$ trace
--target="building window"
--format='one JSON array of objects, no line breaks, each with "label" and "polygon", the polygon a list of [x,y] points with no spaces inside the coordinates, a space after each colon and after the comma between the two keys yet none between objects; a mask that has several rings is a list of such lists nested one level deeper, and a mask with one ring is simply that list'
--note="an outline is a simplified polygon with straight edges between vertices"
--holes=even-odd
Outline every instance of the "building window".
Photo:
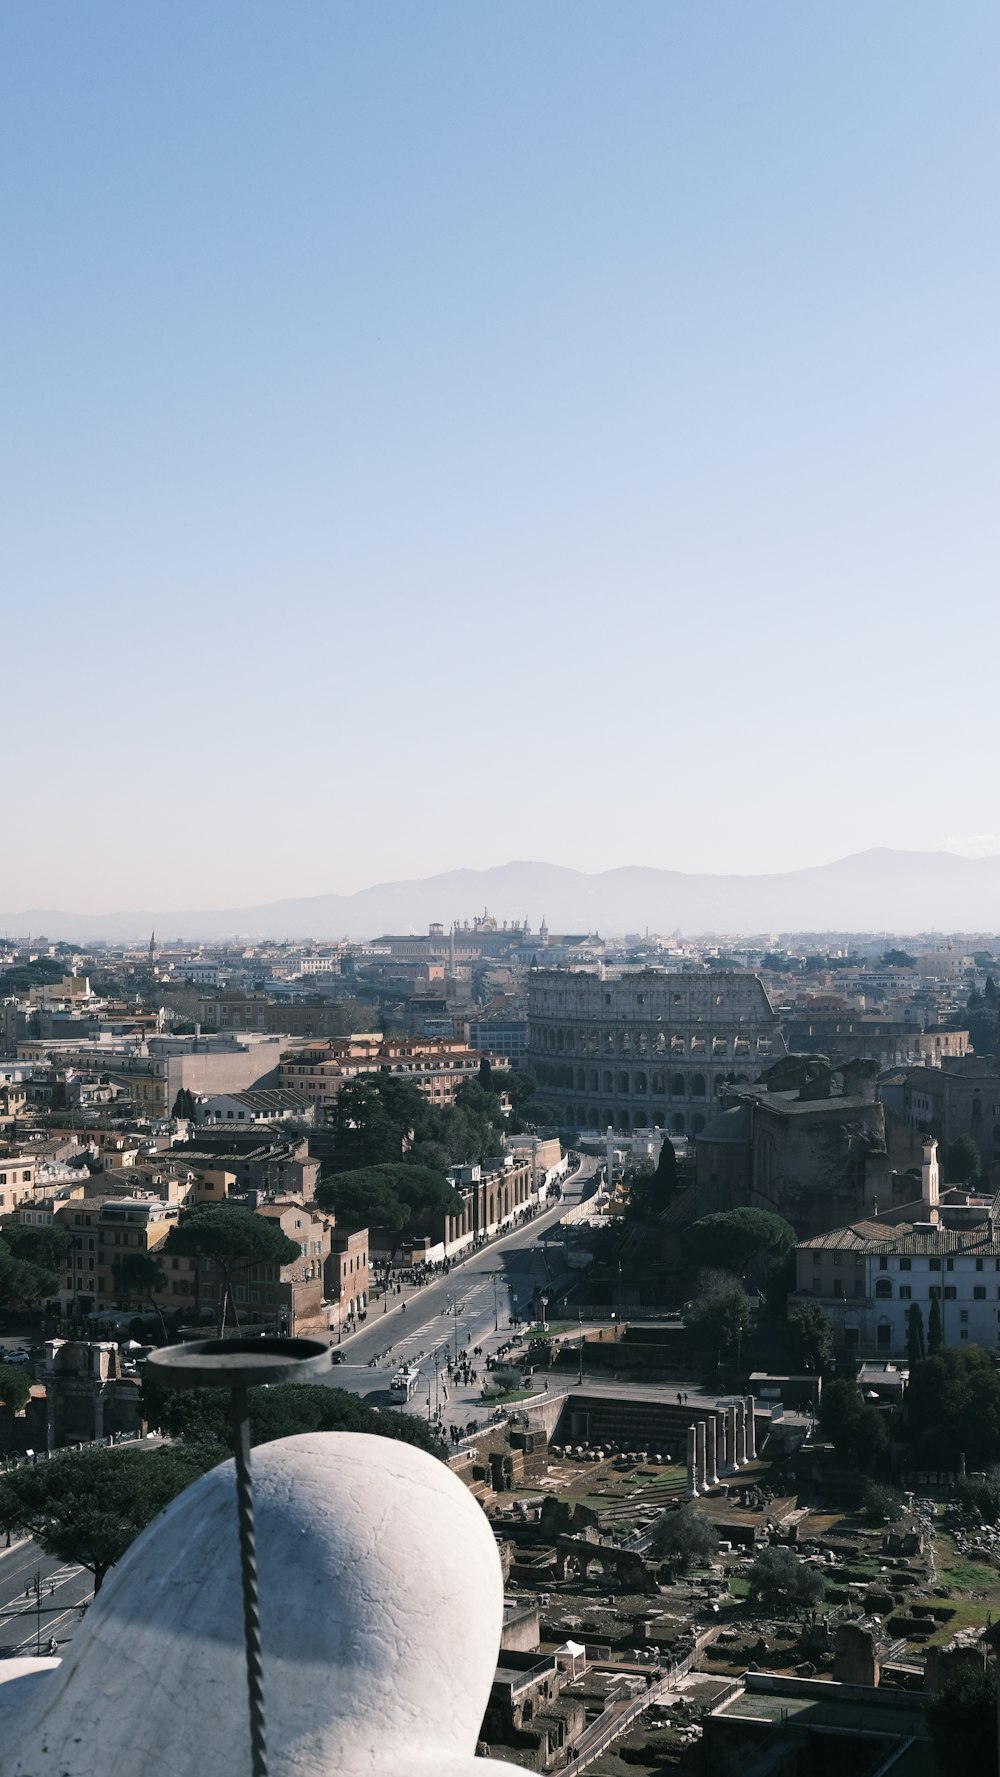
[{"label": "building window", "polygon": [[941,1261],[939,1257],[931,1257],[929,1260],[929,1269],[932,1271],[941,1271]]},{"label": "building window", "polygon": [[879,1267],[880,1271],[887,1271],[889,1267],[889,1262],[888,1257],[882,1256],[879,1260]]},{"label": "building window", "polygon": [[986,1289],[982,1286],[978,1286],[974,1288],[973,1293],[974,1300],[986,1300]]},{"label": "building window", "polygon": [[910,1300],[912,1293],[911,1286],[907,1285],[901,1285],[899,1291],[899,1300]]},{"label": "building window", "polygon": [[966,1308],[960,1311],[960,1323],[967,1323],[969,1318],[969,1312]]},{"label": "building window", "polygon": [[954,1300],[956,1297],[956,1286],[945,1286],[943,1294],[945,1300]]},{"label": "building window", "polygon": [[893,1290],[891,1280],[879,1278],[876,1283],[875,1294],[876,1298],[881,1299],[887,1299],[892,1297]]},{"label": "building window", "polygon": [[951,1256],[946,1259],[946,1270],[950,1271],[954,1271],[954,1260]]},{"label": "building window", "polygon": [[899,1269],[902,1271],[910,1271],[912,1268],[912,1263],[911,1258],[907,1256],[908,1257],[901,1257],[899,1261]]}]

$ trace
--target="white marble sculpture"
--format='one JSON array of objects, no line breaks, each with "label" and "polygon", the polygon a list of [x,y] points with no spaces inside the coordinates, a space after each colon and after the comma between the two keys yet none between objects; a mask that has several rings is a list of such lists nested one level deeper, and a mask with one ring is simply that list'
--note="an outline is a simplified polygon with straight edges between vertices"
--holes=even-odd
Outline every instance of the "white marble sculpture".
[{"label": "white marble sculpture", "polygon": [[[400,1442],[365,1435],[315,1433],[258,1447],[253,1456],[270,1777],[514,1777],[516,1766],[473,1758],[500,1644],[503,1586],[495,1540],[481,1508],[444,1463]],[[0,1741],[3,1777],[249,1777],[250,1757],[233,1464],[227,1462],[200,1479],[151,1524],[110,1575],[64,1659],[0,1662]]]}]

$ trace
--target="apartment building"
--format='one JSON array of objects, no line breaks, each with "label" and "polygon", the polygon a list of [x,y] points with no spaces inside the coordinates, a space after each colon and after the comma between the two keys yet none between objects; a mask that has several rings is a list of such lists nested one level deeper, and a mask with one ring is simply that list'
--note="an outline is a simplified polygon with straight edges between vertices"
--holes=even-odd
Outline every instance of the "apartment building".
[{"label": "apartment building", "polygon": [[344,1082],[370,1075],[387,1075],[406,1080],[438,1107],[453,1105],[458,1089],[467,1080],[477,1079],[483,1055],[462,1042],[439,1039],[386,1039],[382,1033],[358,1033],[346,1038],[334,1038],[285,1053],[280,1066],[281,1087],[307,1097],[325,1112],[332,1107]]},{"label": "apartment building", "polygon": [[925,1144],[920,1199],[887,1218],[869,1218],[806,1240],[796,1247],[796,1290],[790,1301],[820,1302],[831,1321],[836,1351],[845,1355],[899,1357],[907,1355],[909,1318],[915,1304],[927,1330],[933,1301],[938,1301],[946,1344],[976,1343],[994,1351],[1000,1349],[1000,1242],[996,1200],[956,1191],[940,1196],[936,1142]]}]

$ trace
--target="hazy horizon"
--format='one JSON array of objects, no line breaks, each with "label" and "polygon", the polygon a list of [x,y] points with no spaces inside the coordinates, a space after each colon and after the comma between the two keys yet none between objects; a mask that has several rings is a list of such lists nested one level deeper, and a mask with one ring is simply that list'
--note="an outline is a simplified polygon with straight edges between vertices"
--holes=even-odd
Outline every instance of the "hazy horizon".
[{"label": "hazy horizon", "polygon": [[873,848],[1000,854],[996,729],[988,667],[997,642],[1000,243],[991,218],[1000,174],[999,14],[983,1],[845,0],[835,9],[635,0],[631,7],[336,0],[327,8],[184,0],[163,11],[106,0],[68,11],[12,0],[1,17],[6,165],[4,647],[8,773],[0,909],[243,907],[535,857],[591,873],[622,865],[753,876],[809,868]]}]

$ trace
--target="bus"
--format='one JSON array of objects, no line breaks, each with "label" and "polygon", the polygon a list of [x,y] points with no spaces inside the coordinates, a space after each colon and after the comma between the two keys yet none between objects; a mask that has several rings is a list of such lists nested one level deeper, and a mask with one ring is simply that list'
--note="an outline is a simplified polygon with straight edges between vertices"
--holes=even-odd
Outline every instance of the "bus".
[{"label": "bus", "polygon": [[420,1375],[419,1370],[403,1366],[393,1378],[390,1387],[390,1399],[397,1404],[405,1404],[411,1399],[416,1390]]}]

